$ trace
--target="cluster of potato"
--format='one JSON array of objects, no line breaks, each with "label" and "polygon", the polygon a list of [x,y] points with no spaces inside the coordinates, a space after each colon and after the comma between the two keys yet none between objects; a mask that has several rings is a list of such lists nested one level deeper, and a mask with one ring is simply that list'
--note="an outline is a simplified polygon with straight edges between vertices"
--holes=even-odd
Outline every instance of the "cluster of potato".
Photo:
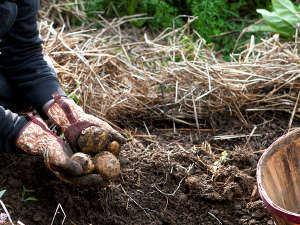
[{"label": "cluster of potato", "polygon": [[98,152],[94,157],[91,156],[92,152],[88,152],[84,153],[82,152],[78,152],[72,155],[71,159],[75,160],[76,161],[82,166],[84,174],[89,174],[94,172],[98,173],[103,176],[104,179],[110,180],[119,176],[120,174],[120,165],[119,161],[117,157],[119,155],[120,151],[120,147],[118,142],[114,141],[113,140],[108,146],[107,150]]}]

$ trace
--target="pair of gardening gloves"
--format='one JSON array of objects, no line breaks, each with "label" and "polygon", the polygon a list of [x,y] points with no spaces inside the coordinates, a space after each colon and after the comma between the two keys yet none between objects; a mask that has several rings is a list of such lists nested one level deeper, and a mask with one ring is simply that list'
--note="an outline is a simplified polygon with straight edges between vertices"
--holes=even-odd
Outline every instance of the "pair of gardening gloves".
[{"label": "pair of gardening gloves", "polygon": [[64,133],[64,136],[69,145],[65,143],[62,139],[49,129],[41,118],[30,115],[30,120],[20,132],[16,140],[16,146],[27,153],[37,155],[43,156],[46,166],[62,181],[79,186],[89,186],[102,185],[104,182],[102,177],[98,174],[93,174],[83,175],[83,170],[80,164],[70,158],[74,150],[85,152],[97,152],[105,149],[112,141],[116,141],[121,144],[125,142],[125,138],[107,123],[89,114],[86,114],[81,107],[76,104],[72,99],[55,94],[52,99],[44,105],[43,110],[52,122],[61,128]]}]

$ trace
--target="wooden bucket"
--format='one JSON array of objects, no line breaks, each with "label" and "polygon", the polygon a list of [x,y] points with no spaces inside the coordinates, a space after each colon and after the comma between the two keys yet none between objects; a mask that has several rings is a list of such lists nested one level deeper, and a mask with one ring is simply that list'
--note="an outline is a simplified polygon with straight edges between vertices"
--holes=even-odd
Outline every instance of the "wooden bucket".
[{"label": "wooden bucket", "polygon": [[260,196],[266,206],[271,213],[277,225],[293,225],[300,224],[300,129],[297,129],[281,137],[277,140],[264,152],[259,161],[257,167],[257,183]]}]

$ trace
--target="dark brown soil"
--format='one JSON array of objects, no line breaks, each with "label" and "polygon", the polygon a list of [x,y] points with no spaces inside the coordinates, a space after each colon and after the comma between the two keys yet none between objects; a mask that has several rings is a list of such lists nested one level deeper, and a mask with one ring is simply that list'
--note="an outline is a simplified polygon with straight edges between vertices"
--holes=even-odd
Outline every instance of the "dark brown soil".
[{"label": "dark brown soil", "polygon": [[[237,121],[227,119],[222,125],[223,129],[215,132],[203,129],[199,134],[196,129],[178,128],[176,133],[167,125],[159,124],[150,129],[151,136],[141,130],[130,143],[123,146],[120,156],[121,168],[121,178],[114,181],[104,188],[94,188],[82,189],[62,183],[49,171],[45,167],[41,158],[27,155],[13,155],[1,154],[0,167],[1,171],[0,178],[1,189],[8,190],[2,198],[14,221],[21,220],[25,225],[38,224],[50,224],[53,218],[55,224],[62,224],[63,214],[60,210],[55,217],[55,211],[60,203],[66,216],[64,224],[72,225],[137,224],[158,224],[162,225],[185,224],[200,224],[205,225],[232,224],[236,225],[273,224],[270,216],[264,207],[258,196],[255,176],[257,162],[263,151],[267,147],[277,138],[286,132],[289,116],[284,114],[279,118],[258,126],[255,132],[258,136],[216,140],[216,136],[232,135],[251,134],[251,129],[242,129]],[[213,166],[216,161],[220,161],[221,155],[225,150],[228,154],[225,159],[214,171]],[[38,201],[24,200],[28,197],[35,197]],[[22,201],[23,186],[27,189]]]}]

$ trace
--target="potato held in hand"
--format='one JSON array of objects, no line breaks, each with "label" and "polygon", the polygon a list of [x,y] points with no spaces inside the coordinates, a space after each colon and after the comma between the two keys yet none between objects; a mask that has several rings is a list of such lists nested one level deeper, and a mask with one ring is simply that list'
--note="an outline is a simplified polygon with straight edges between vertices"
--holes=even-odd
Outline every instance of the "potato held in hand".
[{"label": "potato held in hand", "polygon": [[77,140],[77,143],[80,150],[81,148],[81,152],[88,154],[95,154],[106,149],[111,138],[109,134],[106,130],[104,130],[99,127],[95,126],[91,126],[83,130]]},{"label": "potato held in hand", "polygon": [[88,155],[84,153],[79,152],[72,155],[71,159],[77,162],[81,165],[83,170],[83,174],[88,174],[92,172],[95,168],[95,166],[93,162],[91,157]]},{"label": "potato held in hand", "polygon": [[112,153],[116,156],[118,156],[120,152],[120,146],[118,142],[116,141],[112,141],[108,146],[107,151],[111,152]]},{"label": "potato held in hand", "polygon": [[107,151],[105,151],[98,153],[94,158],[95,168],[96,166],[96,171],[106,179],[110,180],[111,179],[118,177],[120,174],[120,165],[119,161],[116,157],[116,156],[111,153]]}]

